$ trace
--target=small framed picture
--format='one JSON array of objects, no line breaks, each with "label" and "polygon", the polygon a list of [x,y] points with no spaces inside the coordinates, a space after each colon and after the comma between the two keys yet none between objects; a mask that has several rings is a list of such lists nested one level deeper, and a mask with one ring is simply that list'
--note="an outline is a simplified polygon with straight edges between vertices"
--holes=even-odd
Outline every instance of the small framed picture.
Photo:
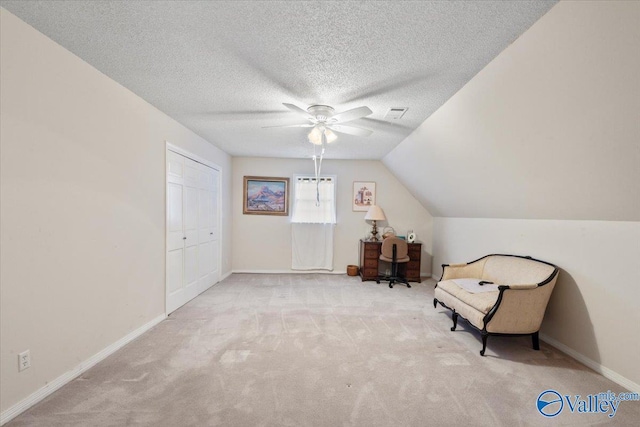
[{"label": "small framed picture", "polygon": [[352,210],[355,211],[368,211],[370,206],[375,205],[376,201],[376,182],[354,182],[353,187]]},{"label": "small framed picture", "polygon": [[288,216],[289,212],[289,178],[281,177],[272,177],[244,176],[243,191],[243,214],[264,215],[273,215]]}]

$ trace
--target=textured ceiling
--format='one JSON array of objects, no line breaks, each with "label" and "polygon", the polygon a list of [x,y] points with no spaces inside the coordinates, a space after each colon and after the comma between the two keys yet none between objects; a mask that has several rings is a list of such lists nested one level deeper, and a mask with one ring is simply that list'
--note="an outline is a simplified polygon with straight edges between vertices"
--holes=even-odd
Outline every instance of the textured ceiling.
[{"label": "textured ceiling", "polygon": [[[351,123],[372,129],[375,133],[369,137],[341,136],[327,151],[327,158],[360,159],[381,159],[397,145],[497,55],[552,7],[557,1],[433,2],[359,1],[317,2],[252,1],[216,2],[193,1],[1,1],[1,5],[111,78],[123,85],[201,136],[233,156],[309,157],[313,146],[306,141],[306,128],[262,129],[267,126],[301,123],[295,114],[281,104],[292,103],[304,108],[311,104],[330,104],[340,111],[365,105],[373,109],[373,115]],[[390,107],[409,107],[403,119],[393,121],[383,119]]]}]

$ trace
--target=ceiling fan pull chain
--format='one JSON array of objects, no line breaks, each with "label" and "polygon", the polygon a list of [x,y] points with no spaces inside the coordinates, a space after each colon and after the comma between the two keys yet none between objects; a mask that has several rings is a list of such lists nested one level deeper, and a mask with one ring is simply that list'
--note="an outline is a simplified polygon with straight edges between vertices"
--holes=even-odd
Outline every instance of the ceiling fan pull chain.
[{"label": "ceiling fan pull chain", "polygon": [[[316,182],[316,187],[317,185],[319,172],[317,160],[316,150],[316,146],[314,144],[314,153],[313,155],[314,167]],[[316,206],[319,206],[319,191],[317,186],[316,191],[317,189],[316,200]]]},{"label": "ceiling fan pull chain", "polygon": [[[326,137],[325,130],[323,130],[321,136],[321,147],[322,147],[320,156],[319,163],[316,168],[316,206],[320,206],[319,187],[320,179],[322,162],[325,150],[326,141]],[[314,147],[314,154],[315,152],[315,145]]]},{"label": "ceiling fan pull chain", "polygon": [[313,157],[314,165],[314,170],[316,179],[317,181],[318,173],[317,157],[316,152],[316,148],[314,145],[314,153],[312,159]]}]

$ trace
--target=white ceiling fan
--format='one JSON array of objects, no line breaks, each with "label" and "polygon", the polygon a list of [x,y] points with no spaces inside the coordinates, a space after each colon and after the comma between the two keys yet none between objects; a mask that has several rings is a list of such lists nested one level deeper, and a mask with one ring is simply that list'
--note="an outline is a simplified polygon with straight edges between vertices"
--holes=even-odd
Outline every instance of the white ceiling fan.
[{"label": "white ceiling fan", "polygon": [[327,105],[311,105],[305,110],[293,104],[283,103],[283,105],[292,111],[304,116],[309,122],[300,124],[276,126],[268,126],[265,128],[286,127],[298,127],[313,128],[309,135],[309,141],[317,145],[323,145],[323,134],[327,143],[333,142],[337,137],[332,131],[345,134],[357,136],[368,136],[373,133],[371,130],[351,125],[346,125],[342,123],[362,118],[372,114],[372,110],[365,106],[356,108],[335,114],[334,108]]}]

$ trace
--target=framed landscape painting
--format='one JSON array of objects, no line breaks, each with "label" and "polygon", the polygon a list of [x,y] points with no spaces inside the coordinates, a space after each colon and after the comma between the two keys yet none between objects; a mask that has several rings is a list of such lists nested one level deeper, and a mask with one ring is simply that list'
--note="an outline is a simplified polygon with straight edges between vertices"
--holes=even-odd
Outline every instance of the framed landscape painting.
[{"label": "framed landscape painting", "polygon": [[243,214],[288,216],[289,211],[288,207],[289,203],[289,178],[249,176],[244,176],[243,191]]},{"label": "framed landscape painting", "polygon": [[376,186],[375,182],[353,182],[353,196],[352,201],[353,205],[352,210],[355,211],[368,211],[370,206],[375,205],[376,197]]}]

